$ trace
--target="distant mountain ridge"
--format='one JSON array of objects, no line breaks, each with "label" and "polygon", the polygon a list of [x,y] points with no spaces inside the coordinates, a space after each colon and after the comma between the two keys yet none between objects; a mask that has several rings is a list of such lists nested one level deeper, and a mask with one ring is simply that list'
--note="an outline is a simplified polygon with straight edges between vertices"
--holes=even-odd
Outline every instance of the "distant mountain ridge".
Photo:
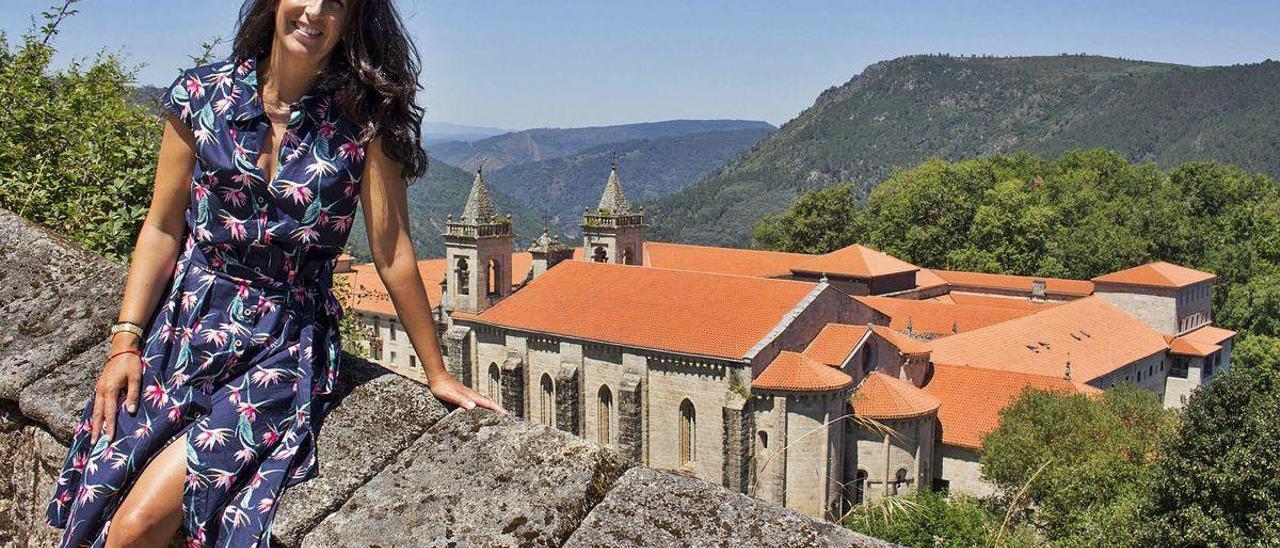
[{"label": "distant mountain ridge", "polygon": [[781,212],[802,192],[852,180],[865,194],[895,169],[910,167],[930,157],[954,160],[1021,150],[1052,158],[1070,149],[1106,147],[1137,161],[1150,160],[1165,168],[1191,160],[1214,160],[1280,176],[1280,62],[1216,67],[1196,67],[1091,56],[985,58],[941,56],[912,56],[873,64],[844,84],[822,92],[813,105],[751,149],[689,188],[648,205],[654,239],[704,244],[747,246],[753,223],[764,215]]},{"label": "distant mountain ridge", "polygon": [[437,143],[429,148],[432,155],[450,164],[471,171],[482,165],[488,170],[495,171],[511,165],[552,159],[570,155],[598,146],[642,139],[651,139],[715,131],[726,131],[744,129],[776,129],[770,123],[758,121],[732,120],[671,120],[667,121],[608,126],[573,128],[538,128],[509,133],[471,142]]},{"label": "distant mountain ridge", "polygon": [[486,168],[485,175],[490,187],[506,194],[541,214],[545,214],[552,229],[568,235],[579,235],[583,208],[597,206],[613,156],[617,155],[620,176],[627,198],[634,203],[651,201],[683,189],[768,135],[771,130],[764,128],[743,129],[705,132],[649,139],[626,141],[593,147],[571,155],[546,160],[516,164],[491,172]]}]

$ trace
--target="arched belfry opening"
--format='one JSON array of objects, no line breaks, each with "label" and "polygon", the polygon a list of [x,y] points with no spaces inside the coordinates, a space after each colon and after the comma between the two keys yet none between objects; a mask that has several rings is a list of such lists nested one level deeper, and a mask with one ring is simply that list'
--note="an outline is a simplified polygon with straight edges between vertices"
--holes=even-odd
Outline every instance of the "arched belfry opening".
[{"label": "arched belfry opening", "polygon": [[[583,231],[583,249],[596,250],[590,258],[594,261],[636,265],[643,264],[643,252],[645,219],[643,208],[635,209],[624,195],[618,172],[616,155],[599,202],[594,210],[590,208],[585,208],[581,227]],[[614,251],[605,253],[605,249]]]}]

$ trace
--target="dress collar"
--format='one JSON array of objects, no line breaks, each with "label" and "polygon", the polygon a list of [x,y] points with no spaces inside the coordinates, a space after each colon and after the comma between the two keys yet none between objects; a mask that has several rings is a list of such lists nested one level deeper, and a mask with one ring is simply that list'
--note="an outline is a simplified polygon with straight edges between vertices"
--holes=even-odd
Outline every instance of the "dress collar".
[{"label": "dress collar", "polygon": [[[265,116],[263,101],[258,87],[257,58],[253,56],[242,58],[233,56],[230,60],[232,64],[231,75],[232,83],[237,92],[229,108],[226,108],[223,114],[227,121],[248,121]],[[290,105],[291,110],[305,110],[313,114],[318,103],[330,95],[326,89],[322,88],[317,80],[307,92],[296,102]]]}]

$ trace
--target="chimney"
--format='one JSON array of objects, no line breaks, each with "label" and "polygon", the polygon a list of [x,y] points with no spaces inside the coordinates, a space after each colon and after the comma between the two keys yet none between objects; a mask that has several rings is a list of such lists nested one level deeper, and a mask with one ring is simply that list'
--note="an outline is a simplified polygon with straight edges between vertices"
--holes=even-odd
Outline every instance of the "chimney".
[{"label": "chimney", "polygon": [[1046,281],[1042,279],[1033,279],[1031,287],[1031,299],[1034,301],[1045,301]]}]

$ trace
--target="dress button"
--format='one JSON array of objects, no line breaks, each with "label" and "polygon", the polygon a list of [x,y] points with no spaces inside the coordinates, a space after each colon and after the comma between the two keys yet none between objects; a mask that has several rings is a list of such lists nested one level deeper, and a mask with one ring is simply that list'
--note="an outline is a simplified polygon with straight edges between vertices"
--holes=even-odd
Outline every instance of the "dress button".
[{"label": "dress button", "polygon": [[261,196],[257,196],[256,201],[257,205],[261,207],[265,206],[266,202],[265,198]]},{"label": "dress button", "polygon": [[242,316],[247,319],[252,317],[253,315],[253,310],[250,308],[244,308],[242,311]]},{"label": "dress button", "polygon": [[236,339],[234,342],[234,346],[238,349],[243,347],[243,340],[241,339]]}]

